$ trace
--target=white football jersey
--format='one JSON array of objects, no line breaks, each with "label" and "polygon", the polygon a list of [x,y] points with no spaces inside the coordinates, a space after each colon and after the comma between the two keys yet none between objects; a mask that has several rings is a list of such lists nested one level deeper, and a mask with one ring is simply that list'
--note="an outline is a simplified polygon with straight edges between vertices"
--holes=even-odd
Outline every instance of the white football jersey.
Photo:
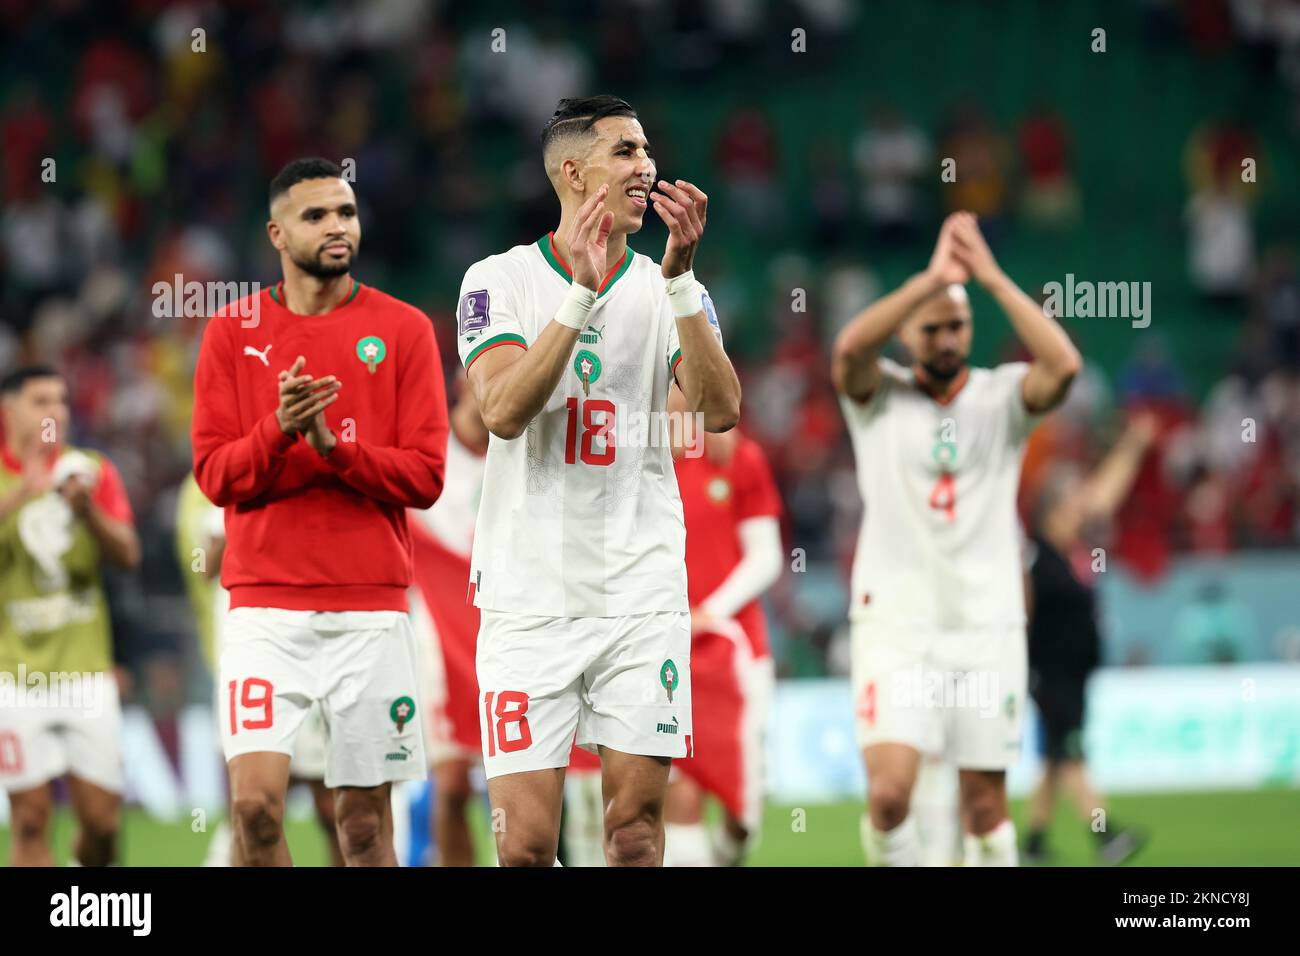
[{"label": "white football jersey", "polygon": [[1025,441],[1040,417],[1026,410],[1020,389],[1029,365],[1011,362],[992,369],[972,368],[963,387],[944,404],[934,398],[918,384],[912,371],[883,358],[881,383],[865,403],[840,396],[853,445],[864,515],[853,566],[850,617],[886,625],[959,630],[1025,625],[1025,613],[1016,497]]},{"label": "white football jersey", "polygon": [[[598,301],[555,390],[523,435],[514,440],[490,439],[472,557],[471,583],[478,608],[557,617],[603,617],[689,609],[684,560],[685,526],[673,463],[663,424],[670,384],[680,355],[676,325],[658,263],[630,249],[601,285]],[[549,236],[473,264],[463,278],[458,313],[458,350],[466,369],[489,348],[530,346],[553,319],[572,281]],[[716,318],[711,303],[705,309],[716,332]]]},{"label": "white football jersey", "polygon": [[445,547],[466,559],[470,557],[485,468],[485,456],[476,453],[461,443],[452,428],[448,437],[444,488],[435,504],[424,510],[413,509],[408,513],[412,519],[418,521]]}]

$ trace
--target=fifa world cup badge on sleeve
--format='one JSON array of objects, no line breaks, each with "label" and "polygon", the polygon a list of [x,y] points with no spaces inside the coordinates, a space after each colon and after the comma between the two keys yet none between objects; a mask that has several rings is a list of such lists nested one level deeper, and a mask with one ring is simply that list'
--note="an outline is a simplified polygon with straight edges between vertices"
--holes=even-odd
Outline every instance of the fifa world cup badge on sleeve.
[{"label": "fifa world cup badge on sleeve", "polygon": [[466,293],[460,304],[458,317],[459,323],[459,334],[486,329],[490,323],[490,298],[487,290],[480,290]]},{"label": "fifa world cup badge on sleeve", "polygon": [[722,334],[717,314],[712,300],[707,290],[702,290],[701,298],[703,307],[707,320],[713,331],[716,339],[721,343],[722,339]]}]

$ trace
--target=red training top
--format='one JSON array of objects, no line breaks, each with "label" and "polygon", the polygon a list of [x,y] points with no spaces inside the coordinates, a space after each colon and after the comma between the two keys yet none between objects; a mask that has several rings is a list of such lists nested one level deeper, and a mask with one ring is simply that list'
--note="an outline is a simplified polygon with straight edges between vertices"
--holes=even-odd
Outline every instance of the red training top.
[{"label": "red training top", "polygon": [[[221,583],[231,591],[231,607],[252,606],[308,610],[406,610],[413,563],[405,509],[430,507],[440,495],[444,480],[448,418],[441,362],[429,319],[414,307],[356,282],[349,297],[332,311],[315,317],[288,312],[278,289],[262,290],[248,307],[238,302],[214,315],[206,327],[197,365],[192,436],[195,478],[206,497],[225,509],[226,544]],[[284,435],[277,422],[278,373],[289,368],[300,354],[305,357],[304,373],[320,378],[333,374],[343,383],[338,398],[323,414],[339,441],[328,458],[322,458],[299,436]]]},{"label": "red training top", "polygon": [[[779,493],[761,448],[751,439],[741,436],[730,461],[723,465],[716,464],[706,456],[677,458],[675,464],[686,529],[686,557],[689,602],[695,608],[724,582],[743,556],[738,528],[745,520],[757,517],[779,517],[781,512]],[[769,654],[766,624],[759,601],[755,599],[740,610],[735,617],[749,638],[755,657]]]}]

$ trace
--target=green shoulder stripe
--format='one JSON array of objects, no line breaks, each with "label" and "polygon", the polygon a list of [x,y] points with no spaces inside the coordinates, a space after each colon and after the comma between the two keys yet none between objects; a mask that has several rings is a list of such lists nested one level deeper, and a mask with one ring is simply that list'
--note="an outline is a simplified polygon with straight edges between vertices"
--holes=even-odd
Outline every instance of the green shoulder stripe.
[{"label": "green shoulder stripe", "polygon": [[510,343],[527,349],[527,342],[521,335],[514,333],[502,333],[486,339],[481,342],[467,355],[464,364],[467,371],[477,357],[487,350],[496,346]]}]

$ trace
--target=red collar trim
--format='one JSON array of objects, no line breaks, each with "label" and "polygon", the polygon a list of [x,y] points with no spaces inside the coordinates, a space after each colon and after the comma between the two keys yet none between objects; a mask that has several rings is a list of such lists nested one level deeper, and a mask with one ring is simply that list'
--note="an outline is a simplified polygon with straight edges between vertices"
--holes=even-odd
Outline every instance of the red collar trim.
[{"label": "red collar trim", "polygon": [[[547,236],[551,254],[556,262],[561,266],[568,278],[572,281],[572,270],[559,254],[555,246],[553,230]],[[625,247],[625,252],[618,262],[611,268],[600,284],[596,291],[598,294],[602,292],[623,266],[627,258],[628,251]]]},{"label": "red collar trim", "polygon": [[559,254],[555,246],[554,241],[553,230],[547,236],[551,253],[555,260],[562,268],[571,280],[572,276],[572,270],[565,261]]},{"label": "red collar trim", "polygon": [[915,379],[918,387],[937,403],[942,406],[950,405],[967,383],[969,376],[969,367],[964,367],[958,377],[954,386],[947,396],[943,396],[934,388],[933,383],[928,380],[922,368],[917,364],[913,369]]}]

